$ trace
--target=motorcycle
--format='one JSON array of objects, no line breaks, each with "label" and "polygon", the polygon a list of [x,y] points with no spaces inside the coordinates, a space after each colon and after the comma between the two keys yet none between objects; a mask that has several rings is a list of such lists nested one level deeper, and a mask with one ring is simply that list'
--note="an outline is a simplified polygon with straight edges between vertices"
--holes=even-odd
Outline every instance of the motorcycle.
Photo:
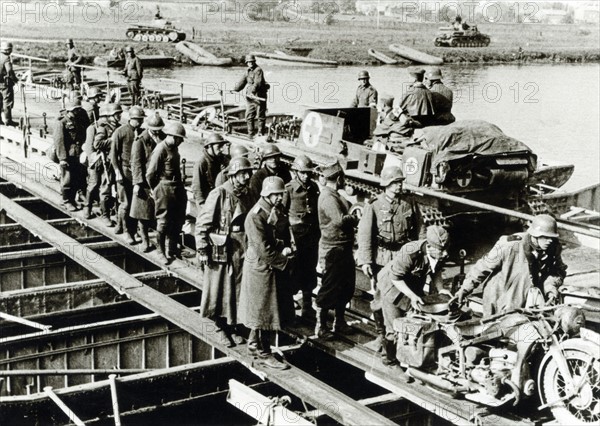
[{"label": "motorcycle", "polygon": [[534,309],[518,309],[481,319],[465,319],[465,311],[458,314],[452,310],[434,314],[410,313],[405,317],[394,319],[394,328],[397,334],[397,359],[408,365],[407,374],[429,386],[449,394],[492,407],[502,407],[509,404],[530,406],[537,395],[539,399],[538,410],[549,409],[559,424],[600,424],[600,334],[584,327],[585,317],[582,310],[574,306],[558,305]]}]

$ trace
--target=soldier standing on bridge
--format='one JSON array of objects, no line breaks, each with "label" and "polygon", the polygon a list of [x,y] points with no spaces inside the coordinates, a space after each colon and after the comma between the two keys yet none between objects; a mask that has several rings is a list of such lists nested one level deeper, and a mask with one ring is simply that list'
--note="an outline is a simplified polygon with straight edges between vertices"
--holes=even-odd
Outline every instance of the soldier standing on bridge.
[{"label": "soldier standing on bridge", "polygon": [[431,125],[433,122],[435,112],[432,95],[423,82],[425,70],[418,67],[409,69],[409,74],[414,78],[414,82],[403,96],[400,102],[400,108],[408,114],[412,119],[416,121],[415,127],[425,127]]},{"label": "soldier standing on bridge", "polygon": [[246,216],[245,227],[248,246],[244,263],[239,305],[239,321],[251,330],[248,341],[248,350],[251,355],[257,355],[265,366],[276,369],[287,369],[288,365],[279,361],[273,357],[271,349],[271,332],[280,330],[288,320],[292,320],[294,315],[293,302],[284,274],[292,262],[293,250],[289,247],[285,247],[283,242],[276,237],[278,230],[286,227],[287,223],[282,204],[285,188],[283,180],[277,177],[269,177],[263,181],[260,199]]},{"label": "soldier standing on bridge", "polygon": [[378,93],[376,89],[370,84],[370,76],[368,71],[360,71],[358,75],[358,79],[360,83],[357,89],[356,94],[351,104],[351,107],[370,107],[374,108],[377,106],[378,98]]},{"label": "soldier standing on bridge", "polygon": [[66,105],[66,109],[63,117],[58,120],[53,135],[55,152],[60,164],[61,172],[60,181],[63,204],[70,212],[80,210],[76,200],[77,192],[85,189],[86,183],[84,166],[80,162],[80,157],[86,138],[89,121],[80,119],[86,114],[79,114],[77,110],[81,108],[81,101],[77,98],[72,100]]},{"label": "soldier standing on bridge", "polygon": [[358,244],[357,263],[361,268],[366,276],[371,279],[374,294],[371,306],[378,336],[378,348],[382,348],[386,333],[381,301],[381,293],[376,280],[377,275],[382,268],[394,258],[404,244],[419,237],[421,219],[417,208],[414,204],[401,199],[402,193],[402,184],[405,178],[400,167],[391,166],[383,169],[381,173],[381,186],[384,187],[384,192],[380,194],[373,200],[365,205],[358,228],[357,239]]},{"label": "soldier standing on bridge", "polygon": [[276,145],[270,144],[264,147],[261,154],[261,166],[253,175],[250,182],[250,187],[253,193],[258,194],[261,192],[262,183],[267,177],[276,176],[282,179],[287,184],[291,179],[291,175],[288,166],[281,162],[282,153]]},{"label": "soldier standing on bridge", "polygon": [[97,157],[93,172],[95,176],[100,176],[99,180],[92,180],[91,185],[88,181],[88,198],[95,187],[99,183],[99,196],[101,213],[102,219],[107,227],[112,227],[116,225],[111,219],[111,210],[113,206],[114,199],[113,195],[114,175],[114,169],[109,159],[113,134],[120,124],[122,109],[120,103],[106,104],[106,122],[102,122],[97,126],[92,147],[92,151]]},{"label": "soldier standing on bridge", "polygon": [[100,104],[103,93],[100,89],[96,87],[91,87],[88,91],[86,96],[87,100],[83,101],[82,104],[83,109],[85,110],[88,116],[90,123],[95,123],[99,118],[99,114]]},{"label": "soldier standing on bridge", "polygon": [[345,308],[352,298],[354,292],[356,274],[353,254],[354,234],[354,229],[358,221],[356,216],[349,213],[350,205],[337,191],[344,186],[344,173],[340,164],[337,162],[324,167],[320,170],[325,182],[318,200],[318,214],[321,236],[319,243],[319,263],[323,272],[320,289],[316,298],[317,312],[317,320],[315,333],[319,338],[332,339],[333,335],[328,325],[328,316],[329,310],[334,309],[335,313],[334,331],[344,334],[352,333],[353,329],[345,322]]},{"label": "soldier standing on bridge", "polygon": [[291,277],[291,285],[295,293],[299,289],[302,293],[302,317],[306,319],[315,319],[316,313],[312,306],[312,294],[317,285],[318,246],[320,235],[318,216],[318,200],[320,192],[318,186],[312,179],[316,166],[308,156],[301,155],[294,160],[292,167],[294,178],[287,184],[283,204],[287,210],[292,234],[295,245],[295,268]]},{"label": "soldier standing on bridge", "polygon": [[119,205],[117,215],[117,226],[115,230],[115,234],[122,234],[125,230],[128,244],[136,244],[135,236],[136,232],[136,221],[130,217],[129,213],[131,202],[133,189],[131,163],[131,155],[133,143],[140,133],[140,127],[145,116],[144,110],[138,106],[133,106],[129,111],[129,119],[127,123],[116,129],[112,136],[110,155],[110,160],[114,169]]},{"label": "soldier standing on bridge", "polygon": [[66,70],[66,81],[67,87],[71,90],[75,90],[79,89],[82,81],[82,71],[81,67],[77,66],[81,64],[84,58],[76,52],[73,40],[69,38],[66,42],[67,50],[67,61],[65,62]]},{"label": "soldier standing on bridge", "polygon": [[452,123],[456,120],[451,111],[453,104],[453,91],[441,82],[442,74],[440,67],[434,67],[425,74],[425,81],[426,85],[431,92],[435,113],[434,120],[437,125],[446,125]]},{"label": "soldier standing on bridge", "polygon": [[203,150],[199,158],[194,165],[192,177],[192,188],[198,215],[209,193],[216,187],[215,180],[220,171],[224,168],[229,158],[228,154],[230,142],[217,133],[213,133],[208,136],[205,142]]},{"label": "soldier standing on bridge", "polygon": [[0,45],[0,113],[0,124],[11,126],[17,125],[12,120],[12,109],[14,105],[14,91],[13,87],[18,81],[13,68],[12,61],[10,56],[12,52],[13,47],[12,43],[2,41]]},{"label": "soldier standing on bridge", "polygon": [[155,203],[155,213],[157,224],[158,253],[163,263],[167,264],[171,262],[173,258],[179,256],[178,245],[178,240],[185,220],[187,197],[182,178],[180,163],[179,145],[184,141],[186,134],[184,126],[180,123],[169,123],[164,127],[163,132],[166,136],[164,140],[158,144],[152,153],[146,174],[146,179],[153,191]]},{"label": "soldier standing on bridge", "polygon": [[94,201],[99,198],[99,192],[102,176],[104,170],[102,158],[99,152],[94,149],[94,141],[101,127],[103,127],[107,124],[108,104],[104,104],[98,109],[97,119],[88,126],[86,134],[86,141],[83,148],[87,159],[87,186],[84,211],[84,218],[89,219],[94,217],[92,210]]},{"label": "soldier standing on bridge", "polygon": [[131,97],[131,105],[140,105],[141,97],[141,81],[143,77],[143,70],[141,61],[135,54],[134,49],[130,46],[125,47],[126,59],[125,66],[122,72],[127,78],[128,91]]},{"label": "soldier standing on bridge", "polygon": [[473,290],[485,282],[483,293],[483,316],[488,316],[513,309],[539,305],[555,303],[558,296],[558,289],[562,284],[566,275],[567,266],[563,263],[556,220],[551,215],[543,214],[534,217],[526,232],[501,237],[491,251],[473,266],[455,297],[456,302],[460,305]]},{"label": "soldier standing on bridge", "polygon": [[155,207],[150,186],[146,178],[147,167],[152,153],[157,144],[164,140],[165,135],[162,131],[165,125],[163,120],[157,112],[146,120],[147,127],[133,143],[131,157],[131,164],[133,189],[130,216],[134,219],[138,221],[138,231],[140,235],[142,243],[142,251],[147,253],[153,250],[154,246],[150,243],[149,234],[149,229],[151,224],[155,219]]},{"label": "soldier standing on bridge", "polygon": [[265,131],[266,114],[267,106],[267,95],[270,85],[266,82],[263,71],[256,63],[256,59],[254,55],[250,54],[245,57],[245,61],[248,67],[247,71],[240,81],[234,86],[234,91],[242,91],[245,87],[246,107],[246,117],[248,133],[249,137],[253,139],[256,134],[263,135]]},{"label": "soldier standing on bridge", "polygon": [[[229,148],[231,160],[242,157],[248,158],[249,154],[248,149],[244,145],[238,144],[234,144]],[[227,166],[220,171],[217,176],[215,180],[215,187],[219,186],[226,182],[228,178],[228,174],[229,166]]]},{"label": "soldier standing on bridge", "polygon": [[235,327],[237,323],[237,310],[242,278],[242,270],[246,249],[246,236],[243,228],[246,216],[256,201],[248,186],[252,172],[252,165],[247,158],[239,157],[231,160],[228,181],[210,192],[198,216],[196,223],[196,245],[198,253],[198,259],[204,270],[204,285],[200,312],[202,316],[212,319],[223,333],[220,335],[224,346],[244,343]]}]

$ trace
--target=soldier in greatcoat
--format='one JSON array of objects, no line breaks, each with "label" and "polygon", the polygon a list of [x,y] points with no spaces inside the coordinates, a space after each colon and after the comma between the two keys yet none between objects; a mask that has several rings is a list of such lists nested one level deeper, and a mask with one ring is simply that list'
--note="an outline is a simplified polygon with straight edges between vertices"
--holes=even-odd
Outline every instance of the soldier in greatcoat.
[{"label": "soldier in greatcoat", "polygon": [[561,257],[562,248],[558,238],[557,222],[552,216],[544,214],[534,217],[526,232],[501,237],[489,253],[478,261],[469,272],[454,299],[461,305],[473,290],[484,283],[482,310],[484,317],[523,307],[555,303],[558,296],[558,289],[564,281],[567,267]]},{"label": "soldier in greatcoat", "polygon": [[99,118],[99,114],[100,104],[103,94],[103,93],[99,88],[95,87],[91,87],[87,93],[86,100],[82,102],[82,106],[88,115],[89,123],[95,123]]},{"label": "soldier in greatcoat", "polygon": [[252,165],[248,159],[239,156],[231,161],[227,182],[210,192],[197,218],[196,225],[196,245],[198,253],[198,259],[204,270],[202,298],[200,314],[214,320],[222,332],[222,342],[227,346],[244,342],[236,329],[237,319],[237,305],[241,288],[242,270],[246,249],[246,236],[243,228],[246,216],[256,201],[255,197],[250,191],[248,185],[252,172]]},{"label": "soldier in greatcoat", "polygon": [[83,57],[79,55],[76,51],[73,40],[69,38],[66,43],[67,51],[67,61],[65,62],[66,70],[66,83],[70,90],[79,89],[82,81],[82,68],[78,66],[83,63]]},{"label": "soldier in greatcoat", "polygon": [[404,111],[415,121],[414,127],[425,127],[434,124],[434,119],[435,111],[432,94],[423,82],[425,70],[421,68],[411,68],[408,73],[414,78],[414,82],[403,96],[400,102],[400,108]]},{"label": "soldier in greatcoat", "polygon": [[284,369],[289,367],[274,358],[271,351],[271,332],[280,330],[286,322],[292,320],[294,315],[293,299],[284,275],[291,262],[292,250],[276,237],[276,230],[282,225],[278,222],[287,221],[283,210],[282,203],[285,190],[284,181],[277,177],[268,177],[263,183],[260,199],[247,215],[245,225],[248,247],[244,263],[239,305],[239,321],[251,330],[248,342],[248,350],[250,354],[257,355],[266,366],[278,369]]},{"label": "soldier in greatcoat", "polygon": [[318,244],[320,237],[320,232],[318,218],[318,200],[320,192],[318,186],[312,179],[316,166],[308,156],[300,155],[293,161],[292,170],[294,177],[287,185],[283,203],[288,213],[290,226],[295,246],[295,267],[291,277],[293,291],[302,291],[302,318],[314,320],[316,313],[312,306],[312,294],[317,285]]},{"label": "soldier in greatcoat", "polygon": [[70,211],[80,210],[76,200],[78,190],[85,190],[86,184],[86,171],[84,166],[80,162],[80,156],[82,152],[82,148],[85,142],[89,123],[85,114],[80,114],[78,110],[81,110],[81,101],[77,98],[70,101],[66,106],[64,114],[57,122],[53,133],[55,153],[58,159],[61,170],[60,182],[63,201],[63,205]]},{"label": "soldier in greatcoat", "polygon": [[[247,148],[243,145],[239,144],[234,144],[236,145],[231,145],[229,149],[230,153],[230,160],[241,157],[248,158],[249,152]],[[219,186],[226,182],[228,178],[228,173],[229,167],[227,166],[220,171],[217,176],[215,180],[215,187]]]},{"label": "soldier in greatcoat", "polygon": [[381,294],[376,279],[378,273],[399,251],[404,244],[419,237],[421,220],[418,209],[414,204],[402,199],[402,183],[405,178],[401,168],[396,166],[389,166],[382,170],[380,184],[385,190],[374,199],[366,204],[363,210],[363,215],[359,223],[357,235],[358,248],[357,257],[357,263],[367,277],[371,279],[374,289],[373,300],[371,304],[379,345],[383,344],[386,333],[381,302]]},{"label": "soldier in greatcoat", "polygon": [[146,178],[147,167],[154,149],[165,137],[162,131],[164,127],[164,121],[157,112],[146,120],[146,128],[134,142],[132,147],[131,160],[132,179],[133,189],[130,216],[138,221],[138,230],[142,243],[142,252],[151,252],[155,247],[150,243],[149,234],[149,229],[152,223],[155,219],[155,207],[150,186]]},{"label": "soldier in greatcoat", "polygon": [[128,244],[136,244],[135,236],[136,232],[136,221],[130,217],[129,213],[133,190],[131,164],[131,152],[134,141],[140,133],[140,127],[145,116],[144,110],[136,105],[129,110],[129,119],[127,123],[116,129],[112,136],[111,141],[110,160],[114,171],[119,205],[117,215],[117,226],[114,233],[119,234],[125,232]]},{"label": "soldier in greatcoat", "polygon": [[328,339],[333,338],[328,322],[328,313],[332,308],[335,312],[334,331],[344,334],[348,334],[354,332],[347,324],[344,317],[346,304],[350,302],[355,288],[355,261],[353,255],[354,229],[358,221],[356,216],[349,213],[350,205],[338,192],[344,185],[344,171],[338,162],[321,168],[321,173],[325,182],[318,200],[318,214],[321,236],[319,243],[319,261],[322,272],[321,286],[316,298],[317,314],[317,321],[315,333],[319,338]]},{"label": "soldier in greatcoat", "polygon": [[281,158],[282,154],[279,148],[273,144],[269,144],[262,149],[261,158],[261,166],[253,175],[250,182],[250,186],[254,193],[260,193],[261,191],[263,181],[268,177],[276,176],[282,179],[287,184],[291,179],[291,175],[288,166],[282,163]]},{"label": "soldier in greatcoat", "polygon": [[248,67],[245,74],[235,86],[234,91],[238,92],[245,88],[246,106],[246,118],[249,137],[253,138],[256,134],[263,135],[265,131],[266,114],[267,106],[267,95],[270,85],[266,82],[262,68],[256,65],[256,57],[250,54],[245,57],[245,62]]},{"label": "soldier in greatcoat", "polygon": [[453,104],[453,91],[441,82],[442,74],[441,70],[438,66],[428,71],[425,75],[426,86],[428,87],[431,93],[435,112],[434,120],[437,125],[446,125],[452,123],[456,120],[451,111]]},{"label": "soldier in greatcoat", "polygon": [[134,49],[130,46],[125,47],[126,59],[125,66],[122,72],[127,78],[128,91],[131,97],[131,105],[139,105],[141,100],[141,81],[143,77],[143,68],[140,59],[135,54]]},{"label": "soldier in greatcoat", "polygon": [[[106,121],[101,123],[97,126],[92,146],[92,150],[95,161],[93,163],[93,170],[89,171],[92,181],[88,183],[88,196],[93,193],[95,188],[99,186],[99,198],[101,213],[101,217],[106,226],[111,227],[116,226],[111,217],[111,212],[114,202],[113,190],[114,184],[114,170],[110,161],[110,153],[112,141],[112,136],[115,131],[120,125],[122,110],[122,106],[118,103],[106,105]],[[93,203],[93,197],[88,198],[88,206],[91,198]]]},{"label": "soldier in greatcoat", "polygon": [[99,200],[99,195],[102,176],[104,170],[103,163],[101,156],[94,148],[94,141],[98,133],[100,128],[107,125],[108,105],[104,104],[98,110],[97,118],[93,123],[88,126],[86,134],[86,140],[82,150],[85,152],[87,164],[87,183],[86,198],[84,210],[84,217],[90,220],[93,216],[92,209],[94,201]]},{"label": "soldier in greatcoat", "polygon": [[147,168],[146,179],[153,192],[155,203],[156,229],[158,242],[158,254],[163,263],[167,264],[179,255],[178,246],[178,241],[185,218],[187,197],[182,177],[178,147],[184,141],[186,134],[184,126],[180,123],[169,123],[164,128],[165,139],[156,146],[152,153],[150,163]]},{"label": "soldier in greatcoat", "polygon": [[356,94],[351,104],[351,107],[371,107],[376,108],[378,101],[378,93],[376,89],[370,84],[370,76],[368,71],[360,71],[358,77],[360,83],[357,89]]},{"label": "soldier in greatcoat", "polygon": [[13,68],[12,60],[10,56],[12,52],[13,47],[12,43],[2,41],[0,45],[0,110],[2,115],[0,115],[0,124],[4,124],[12,126],[16,124],[12,120],[12,109],[14,105],[14,86],[18,81]]},{"label": "soldier in greatcoat", "polygon": [[215,180],[219,173],[226,165],[229,158],[228,154],[230,142],[217,133],[213,133],[208,136],[205,142],[204,148],[199,158],[194,165],[192,177],[192,189],[198,212],[200,211],[209,193],[216,187]]}]

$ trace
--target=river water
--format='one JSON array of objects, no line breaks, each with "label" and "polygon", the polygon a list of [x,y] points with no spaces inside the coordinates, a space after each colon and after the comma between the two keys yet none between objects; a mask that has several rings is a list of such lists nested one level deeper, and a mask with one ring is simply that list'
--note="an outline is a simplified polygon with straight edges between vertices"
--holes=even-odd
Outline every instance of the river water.
[{"label": "river water", "polygon": [[[572,65],[566,64],[544,65],[449,65],[443,67],[444,82],[455,91],[454,115],[459,119],[482,119],[496,124],[507,134],[526,143],[544,160],[573,163],[576,167],[574,175],[564,188],[573,189],[600,182],[600,66],[596,64]],[[320,68],[283,66],[259,61],[272,87],[269,94],[269,110],[273,112],[287,112],[299,114],[308,106],[333,107],[348,106],[356,89],[359,67]],[[183,67],[170,69],[146,69],[144,86],[178,91],[180,85],[158,80],[158,78],[169,78],[193,83],[199,86],[185,86],[185,94],[218,99],[218,88],[232,89],[244,72],[244,68]],[[372,83],[381,94],[391,94],[399,98],[410,82],[406,68],[390,66],[369,67]],[[238,94],[226,94],[225,102],[241,101]]]}]

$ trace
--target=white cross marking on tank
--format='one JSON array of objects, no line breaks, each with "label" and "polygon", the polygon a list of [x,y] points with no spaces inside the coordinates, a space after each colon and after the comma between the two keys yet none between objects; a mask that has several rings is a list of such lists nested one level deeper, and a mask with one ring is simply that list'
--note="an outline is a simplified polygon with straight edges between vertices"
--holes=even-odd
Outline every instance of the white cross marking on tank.
[{"label": "white cross marking on tank", "polygon": [[322,130],[322,122],[320,116],[314,112],[310,112],[305,118],[303,125],[303,138],[305,145],[310,147],[314,147],[318,145]]}]

